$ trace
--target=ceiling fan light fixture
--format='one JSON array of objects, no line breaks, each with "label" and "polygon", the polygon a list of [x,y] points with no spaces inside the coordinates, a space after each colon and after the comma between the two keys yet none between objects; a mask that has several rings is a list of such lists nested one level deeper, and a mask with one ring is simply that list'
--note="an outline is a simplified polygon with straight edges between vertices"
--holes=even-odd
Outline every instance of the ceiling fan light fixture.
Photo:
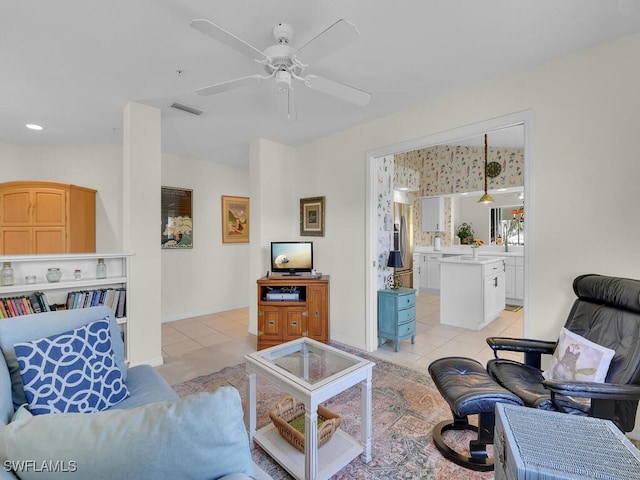
[{"label": "ceiling fan light fixture", "polygon": [[291,75],[288,71],[284,70],[280,70],[276,73],[275,78],[276,88],[278,92],[282,92],[291,89]]}]

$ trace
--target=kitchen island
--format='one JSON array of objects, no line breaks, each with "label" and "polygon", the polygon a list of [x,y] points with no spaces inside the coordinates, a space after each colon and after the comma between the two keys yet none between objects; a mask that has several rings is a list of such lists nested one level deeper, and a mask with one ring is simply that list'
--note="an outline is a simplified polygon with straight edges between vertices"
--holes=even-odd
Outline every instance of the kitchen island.
[{"label": "kitchen island", "polygon": [[475,330],[480,330],[497,318],[505,307],[505,257],[460,255],[440,259],[441,273],[440,300],[440,323]]},{"label": "kitchen island", "polygon": [[[440,259],[458,255],[466,255],[471,256],[473,252],[472,247],[467,245],[455,245],[453,246],[443,246],[440,250],[436,250],[431,246],[415,246],[414,251],[414,273],[413,288],[419,293],[440,294]],[[524,279],[525,275],[524,260],[524,247],[511,245],[505,252],[505,246],[485,245],[477,249],[478,256],[483,257],[489,256],[496,257],[504,257],[506,262],[505,283],[505,294],[507,304],[524,305]]]}]

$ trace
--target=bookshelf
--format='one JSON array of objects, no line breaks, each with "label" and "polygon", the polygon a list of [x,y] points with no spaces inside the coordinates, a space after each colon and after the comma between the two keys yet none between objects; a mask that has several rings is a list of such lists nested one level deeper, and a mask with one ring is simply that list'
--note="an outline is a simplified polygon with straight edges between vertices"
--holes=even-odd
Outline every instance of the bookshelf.
[{"label": "bookshelf", "polygon": [[[129,261],[132,254],[122,253],[92,253],[88,254],[16,255],[0,255],[0,265],[4,262],[11,262],[14,273],[14,286],[0,286],[0,298],[28,296],[36,292],[42,292],[50,305],[59,304],[66,305],[69,292],[82,292],[106,289],[124,289],[127,297],[129,292]],[[117,321],[124,336],[126,357],[128,357],[128,341],[127,328],[129,320],[127,313],[126,296],[124,307]],[[51,283],[47,282],[46,277],[47,269],[53,267],[60,268],[62,275],[60,282]],[[99,258],[103,258],[107,268],[107,278],[101,279],[96,279],[96,265]],[[35,283],[26,283],[26,277],[33,274],[36,278]],[[74,270],[81,270],[81,279],[74,279]]]}]

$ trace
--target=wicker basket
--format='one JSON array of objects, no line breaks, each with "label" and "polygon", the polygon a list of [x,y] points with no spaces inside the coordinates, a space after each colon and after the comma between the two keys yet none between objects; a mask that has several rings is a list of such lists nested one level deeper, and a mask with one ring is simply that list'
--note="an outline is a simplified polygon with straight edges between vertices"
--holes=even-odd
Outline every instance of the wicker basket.
[{"label": "wicker basket", "polygon": [[[305,415],[305,409],[304,404],[297,402],[292,396],[286,396],[279,401],[274,409],[269,412],[269,416],[282,437],[295,448],[304,453],[305,447],[304,422],[302,423],[301,432],[289,423]],[[327,443],[338,428],[341,421],[340,417],[320,405],[318,407],[318,447],[321,447]]]}]

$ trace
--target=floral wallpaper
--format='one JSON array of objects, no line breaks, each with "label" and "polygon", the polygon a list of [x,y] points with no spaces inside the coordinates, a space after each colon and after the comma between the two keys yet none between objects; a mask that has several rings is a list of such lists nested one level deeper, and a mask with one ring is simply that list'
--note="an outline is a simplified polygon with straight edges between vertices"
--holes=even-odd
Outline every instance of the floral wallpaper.
[{"label": "floral wallpaper", "polygon": [[[484,190],[484,147],[441,145],[393,155],[377,158],[377,221],[379,226],[377,248],[377,288],[384,289],[387,276],[392,272],[386,265],[393,240],[393,186],[401,185],[416,190],[408,193],[409,200],[413,200],[413,218],[414,246],[434,246],[436,236],[440,236],[443,246],[453,244],[454,232],[451,224],[452,214],[451,198],[445,198],[445,232],[422,232],[420,228],[421,220],[421,203],[419,197],[467,192],[476,192]],[[488,147],[488,162],[497,161],[503,169],[497,177],[488,179],[488,189],[520,186],[524,185],[524,151],[518,148]]]},{"label": "floral wallpaper", "polygon": [[[419,197],[468,192],[484,191],[484,147],[475,147],[448,145],[440,145],[394,155],[395,167],[401,169],[397,176],[400,184],[404,185],[411,182],[410,172],[418,172],[420,177],[417,186],[414,178],[412,186],[419,189],[414,194],[414,246],[434,246],[436,236],[440,237],[443,245],[452,245],[455,237],[452,224],[451,198],[445,198],[445,232],[424,232],[420,229],[421,219],[421,203]],[[488,179],[488,189],[520,186],[524,185],[524,152],[522,148],[489,147],[487,151],[487,162],[497,161],[503,169],[497,177]]]},{"label": "floral wallpaper", "polygon": [[[394,155],[396,164],[420,172],[420,179],[418,196],[427,196],[480,191],[484,190],[484,148],[446,145],[440,145]],[[524,151],[519,148],[489,147],[487,157],[489,162],[494,161],[500,163],[502,170],[498,177],[488,179],[488,189],[522,186],[524,179]]]},{"label": "floral wallpaper", "polygon": [[392,249],[393,235],[393,210],[394,166],[394,155],[377,158],[377,219],[378,225],[382,227],[378,232],[378,242],[376,250],[377,254],[377,284],[378,290],[385,288],[386,277],[392,272],[386,265],[390,250]]}]

